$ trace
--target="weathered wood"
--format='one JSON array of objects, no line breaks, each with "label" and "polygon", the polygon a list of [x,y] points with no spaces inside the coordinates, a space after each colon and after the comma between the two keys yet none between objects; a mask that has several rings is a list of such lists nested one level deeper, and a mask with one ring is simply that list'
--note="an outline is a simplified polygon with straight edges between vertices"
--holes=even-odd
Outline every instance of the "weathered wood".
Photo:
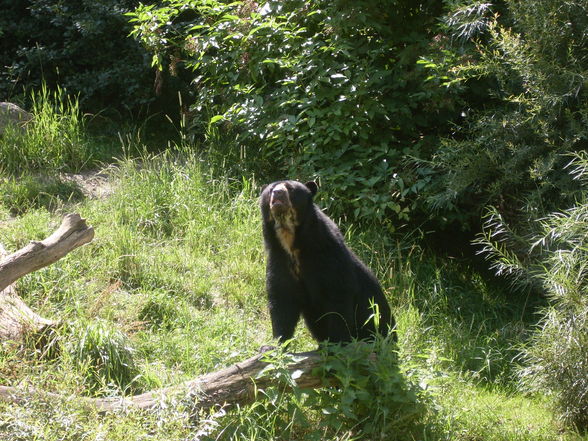
[{"label": "weathered wood", "polygon": [[[263,389],[276,384],[276,380],[270,375],[260,375],[269,363],[263,360],[264,355],[257,355],[244,361],[221,370],[203,375],[197,378],[178,385],[160,389],[133,396],[116,398],[99,398],[77,397],[80,402],[94,407],[103,412],[122,410],[126,408],[152,409],[172,398],[184,401],[189,400],[195,409],[207,409],[217,405],[242,405],[254,402],[256,389]],[[292,354],[293,361],[287,368],[300,388],[319,388],[325,386],[325,381],[314,373],[315,369],[319,367],[322,361],[321,356],[317,351],[302,353]],[[0,386],[0,401],[14,403],[25,402],[33,398],[50,401],[69,399],[73,397],[35,390],[22,390],[14,387]]]},{"label": "weathered wood", "polygon": [[[31,310],[22,300],[18,295],[13,282],[0,292],[0,342],[9,340],[14,341],[19,341],[26,334],[42,332],[49,327],[55,326],[57,322],[43,318]],[[0,244],[0,259],[5,258],[8,254],[2,244]]]},{"label": "weathered wood", "polygon": [[31,310],[16,293],[14,282],[25,275],[48,265],[58,260],[74,249],[92,240],[95,231],[77,214],[68,214],[64,218],[59,228],[50,236],[41,242],[33,241],[24,248],[9,256],[0,243],[0,307],[0,342],[10,340],[19,341],[27,334],[42,332],[47,328],[55,326],[58,322],[43,318]]},{"label": "weathered wood", "polygon": [[85,220],[81,218],[79,214],[68,214],[64,218],[59,228],[50,236],[42,241],[31,241],[26,247],[7,257],[0,264],[0,292],[21,277],[29,273],[49,265],[60,259],[74,249],[92,240],[94,236],[94,231],[92,227],[88,227]]}]

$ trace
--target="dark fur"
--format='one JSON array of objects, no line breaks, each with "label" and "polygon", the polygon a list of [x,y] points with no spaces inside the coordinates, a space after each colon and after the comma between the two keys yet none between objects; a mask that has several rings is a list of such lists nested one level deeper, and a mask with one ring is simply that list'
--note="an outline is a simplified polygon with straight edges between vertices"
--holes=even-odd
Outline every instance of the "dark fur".
[{"label": "dark fur", "polygon": [[[369,318],[373,313],[370,301],[378,305],[380,314],[379,333],[386,335],[393,330],[395,323],[388,304],[377,280],[370,271],[346,245],[338,228],[313,202],[313,197],[317,190],[316,184],[312,182],[305,184],[295,181],[279,181],[269,185],[262,191],[260,203],[263,219],[263,232],[267,256],[267,290],[274,337],[283,342],[291,338],[301,314],[314,338],[319,341],[346,342],[352,338],[367,339],[374,335],[375,329],[374,322]],[[288,215],[290,207],[297,218],[291,236],[286,229],[280,229],[279,225]],[[286,195],[279,189],[288,189]]]}]

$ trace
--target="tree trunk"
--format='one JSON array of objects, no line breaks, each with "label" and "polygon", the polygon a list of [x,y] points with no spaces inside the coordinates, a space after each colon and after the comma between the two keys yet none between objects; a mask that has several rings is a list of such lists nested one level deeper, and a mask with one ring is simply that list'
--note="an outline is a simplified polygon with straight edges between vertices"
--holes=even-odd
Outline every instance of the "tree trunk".
[{"label": "tree trunk", "polygon": [[15,253],[8,256],[4,248],[0,243],[0,258],[4,258],[0,261],[0,342],[11,340],[20,341],[28,334],[42,332],[49,327],[55,326],[58,322],[43,318],[31,310],[16,293],[14,282],[22,276],[51,264],[60,259],[74,249],[91,241],[94,235],[93,228],[87,226],[85,221],[77,214],[68,214],[64,218],[59,228],[50,236],[42,241],[31,241],[30,244]]},{"label": "tree trunk", "polygon": [[[121,410],[127,408],[152,409],[169,400],[189,400],[195,410],[211,408],[216,405],[241,405],[248,404],[254,401],[256,397],[255,391],[277,384],[275,379],[268,375],[261,375],[262,371],[270,364],[262,360],[264,355],[256,355],[246,360],[216,372],[209,373],[181,384],[129,397],[111,398],[90,398],[86,397],[78,398],[82,403],[92,406],[103,412]],[[295,380],[297,386],[301,388],[319,388],[327,385],[331,381],[326,381],[314,373],[321,364],[323,358],[317,351],[303,353],[292,354],[293,362],[286,367]],[[72,398],[63,395],[35,390],[22,390],[12,387],[0,386],[0,401],[15,403],[25,402],[33,398],[44,400],[49,402]]]}]

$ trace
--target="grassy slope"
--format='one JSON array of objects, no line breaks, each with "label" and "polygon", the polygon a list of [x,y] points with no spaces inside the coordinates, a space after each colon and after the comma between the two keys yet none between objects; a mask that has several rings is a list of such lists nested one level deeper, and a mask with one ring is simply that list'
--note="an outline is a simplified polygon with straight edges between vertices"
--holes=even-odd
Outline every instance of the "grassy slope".
[{"label": "grassy slope", "polygon": [[[104,200],[83,200],[61,211],[78,210],[96,228],[96,240],[56,264],[21,279],[18,289],[29,305],[46,317],[63,319],[67,324],[59,333],[54,354],[40,354],[31,343],[21,348],[4,347],[0,352],[0,384],[31,386],[73,395],[112,395],[130,393],[178,382],[246,358],[272,339],[265,305],[263,252],[254,181],[233,182],[213,178],[195,157],[178,161],[170,153],[155,158],[122,162],[110,175],[116,193]],[[483,281],[477,274],[448,261],[426,257],[419,249],[381,243],[376,232],[356,232],[347,236],[354,249],[374,268],[384,285],[399,322],[401,360],[406,375],[425,389],[422,400],[426,408],[415,431],[383,434],[381,439],[473,440],[578,440],[579,436],[563,431],[552,418],[545,399],[523,395],[517,390],[514,368],[517,353],[512,347],[524,340],[532,316],[528,306]],[[292,407],[290,398],[271,398],[253,407],[190,418],[188,410],[179,405],[148,413],[130,412],[120,415],[97,416],[73,402],[48,405],[34,401],[20,406],[0,404],[0,439],[122,439],[318,439],[323,416],[318,403],[342,406],[335,398],[308,399]],[[10,221],[7,208],[0,209],[0,241],[13,251],[31,240],[45,237],[58,223],[61,215],[37,207]],[[352,439],[362,431],[341,417],[342,427],[330,430],[322,439]],[[314,345],[301,325],[294,350],[313,349]],[[369,406],[373,396],[363,399]]]}]

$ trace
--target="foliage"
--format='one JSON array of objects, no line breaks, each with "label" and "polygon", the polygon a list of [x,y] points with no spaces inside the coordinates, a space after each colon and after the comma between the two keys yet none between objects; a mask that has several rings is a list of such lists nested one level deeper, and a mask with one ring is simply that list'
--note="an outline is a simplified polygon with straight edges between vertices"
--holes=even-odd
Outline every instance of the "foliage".
[{"label": "foliage", "polygon": [[[409,198],[421,189],[427,179],[403,168],[403,158],[430,150],[434,137],[429,136],[432,127],[440,127],[451,112],[451,102],[436,88],[423,86],[424,70],[414,62],[425,49],[440,6],[439,2],[392,0],[384,2],[339,0],[240,2],[167,0],[162,6],[142,5],[130,16],[135,24],[134,34],[154,53],[154,62],[161,68],[177,69],[183,67],[192,70],[194,104],[191,109],[192,136],[206,136],[211,159],[243,172],[243,167],[266,180],[287,175],[301,179],[318,178],[333,197],[323,199],[331,214],[349,213],[356,219],[382,220],[407,218],[412,206]],[[171,65],[166,61],[168,54],[173,54]]]},{"label": "foliage", "polygon": [[317,405],[324,415],[323,424],[335,432],[353,430],[361,439],[371,439],[402,440],[416,435],[422,429],[421,424],[426,411],[426,395],[417,384],[412,383],[401,370],[396,346],[390,338],[384,339],[378,337],[373,344],[360,343],[337,348],[329,348],[329,353],[323,367],[325,376],[333,375],[341,384],[341,388],[326,390]]},{"label": "foliage", "polygon": [[585,38],[585,31],[588,26],[588,1],[578,0],[563,3],[557,0],[534,2],[511,0],[494,4],[476,0],[447,2],[449,7],[445,17],[442,50],[421,61],[431,71],[431,77],[447,88],[458,91],[463,100],[462,121],[457,124],[450,138],[445,138],[430,158],[421,158],[417,163],[426,170],[435,170],[424,193],[426,207],[449,222],[457,221],[462,228],[477,227],[487,206],[492,205],[512,223],[532,222],[552,210],[557,209],[573,201],[576,185],[563,168],[567,160],[565,154],[586,148],[586,121],[588,117],[585,78],[588,73]]},{"label": "foliage", "polygon": [[[518,284],[540,284],[550,300],[550,306],[543,311],[541,323],[524,351],[526,367],[520,371],[523,381],[536,390],[547,390],[555,395],[561,416],[567,422],[583,430],[588,429],[588,350],[588,305],[586,263],[588,258],[587,229],[588,207],[585,184],[588,160],[585,153],[575,157],[572,176],[583,181],[582,198],[570,209],[554,213],[541,220],[538,234],[515,241],[511,239],[513,235],[501,220],[495,219],[490,230],[480,240],[493,260],[497,271],[512,276]],[[513,243],[520,245],[527,243],[527,261],[517,257],[522,253],[512,251]]]},{"label": "foliage", "polygon": [[58,85],[70,94],[79,96],[81,107],[86,111],[98,112],[107,107],[116,108],[119,112],[127,110],[136,111],[152,101],[152,82],[147,55],[138,43],[127,37],[131,27],[123,14],[139,4],[134,0],[108,0],[92,1],[62,0],[21,1],[1,0],[0,5],[2,12],[0,19],[0,57],[3,61],[0,71],[0,100],[19,100],[28,89],[39,89],[44,82],[53,91]]},{"label": "foliage", "polygon": [[431,158],[416,160],[417,165],[433,171],[431,185],[425,188],[427,206],[448,222],[455,222],[461,228],[477,228],[482,214],[487,211],[485,230],[478,241],[495,272],[510,279],[518,292],[545,293],[550,303],[542,312],[541,324],[525,347],[522,359],[527,367],[521,371],[523,380],[534,389],[555,394],[561,416],[566,422],[584,429],[588,426],[586,394],[586,312],[584,271],[586,231],[584,227],[586,192],[579,184],[586,166],[585,159],[576,160],[572,174],[567,167],[571,157],[587,148],[586,121],[588,117],[585,79],[588,73],[585,36],[587,21],[588,2],[580,0],[563,3],[556,1],[529,2],[509,0],[495,5],[482,1],[448,2],[449,10],[445,18],[445,50],[422,62],[437,81],[449,88],[456,88],[464,99],[463,122],[456,126],[452,137],[444,140]]},{"label": "foliage", "polygon": [[[258,435],[263,433],[262,439],[289,439],[301,435],[305,440],[322,439],[346,439],[352,433],[359,439],[370,439],[403,440],[415,436],[424,429],[421,424],[426,411],[424,394],[417,385],[410,382],[400,368],[394,341],[390,339],[377,338],[373,343],[355,342],[347,346],[330,345],[322,348],[324,363],[316,374],[324,376],[325,382],[333,380],[341,385],[337,387],[308,390],[300,388],[297,384],[298,372],[289,372],[288,365],[295,361],[297,356],[278,350],[263,354],[269,364],[259,375],[272,377],[274,385],[263,390],[258,389],[256,403],[242,415],[248,420],[232,420],[226,430],[231,439],[241,439],[252,435],[252,428]],[[320,418],[320,425],[313,425],[314,418]]]}]

